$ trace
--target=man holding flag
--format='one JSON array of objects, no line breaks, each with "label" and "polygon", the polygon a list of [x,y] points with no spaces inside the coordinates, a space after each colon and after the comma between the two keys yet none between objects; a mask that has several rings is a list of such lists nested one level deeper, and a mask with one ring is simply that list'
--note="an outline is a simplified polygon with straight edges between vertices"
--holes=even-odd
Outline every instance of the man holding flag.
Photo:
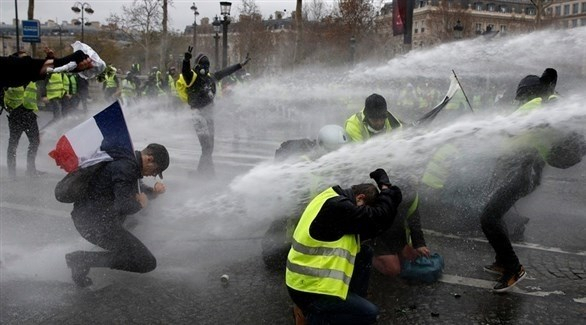
[{"label": "man holding flag", "polygon": [[162,173],[169,166],[169,155],[167,149],[159,144],[152,143],[141,151],[134,151],[119,103],[117,102],[65,134],[58,142],[56,148],[49,155],[55,159],[57,164],[69,172],[99,164],[88,181],[86,192],[73,202],[74,206],[71,215],[76,228],[83,238],[106,251],[76,251],[65,255],[67,264],[71,269],[74,282],[82,288],[93,284],[87,275],[92,267],[104,267],[138,273],[148,273],[156,268],[156,259],[145,245],[137,238],[122,226],[126,217],[137,212],[146,207],[148,200],[147,195],[153,198],[165,191],[165,186],[157,181],[152,189],[139,182],[145,176],[158,176],[162,179]]}]

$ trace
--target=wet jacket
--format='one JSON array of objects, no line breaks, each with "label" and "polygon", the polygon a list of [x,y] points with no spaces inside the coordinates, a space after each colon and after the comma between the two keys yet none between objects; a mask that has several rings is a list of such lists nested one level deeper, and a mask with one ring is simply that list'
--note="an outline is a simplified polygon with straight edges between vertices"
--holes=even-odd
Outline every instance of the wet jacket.
[{"label": "wet jacket", "polygon": [[189,60],[184,60],[181,74],[187,87],[185,90],[180,87],[176,87],[178,91],[187,91],[187,101],[191,108],[202,108],[212,103],[216,94],[216,83],[220,81],[223,78],[243,68],[240,63],[230,66],[218,71],[204,75],[201,75],[195,72],[191,69]]},{"label": "wet jacket", "polygon": [[[367,120],[363,112],[360,112],[353,115],[345,121],[345,129],[352,142],[359,142],[368,140],[371,136],[367,126]],[[387,117],[385,121],[385,128],[384,133],[388,133],[402,126],[399,120],[395,117],[389,112],[387,112]]]},{"label": "wet jacket", "polygon": [[71,214],[74,220],[86,223],[110,223],[123,222],[126,216],[136,213],[141,210],[141,206],[135,197],[138,192],[139,181],[142,177],[141,173],[142,163],[140,156],[140,152],[136,151],[134,155],[131,155],[120,152],[107,152],[115,159],[105,164],[90,181],[90,186],[87,197],[80,201],[74,203],[74,207]]}]

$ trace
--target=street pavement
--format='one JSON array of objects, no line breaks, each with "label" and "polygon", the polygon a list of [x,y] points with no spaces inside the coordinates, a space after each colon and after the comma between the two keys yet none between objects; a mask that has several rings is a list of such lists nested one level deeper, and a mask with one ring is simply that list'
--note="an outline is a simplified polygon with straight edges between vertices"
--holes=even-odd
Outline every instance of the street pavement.
[{"label": "street pavement", "polygon": [[[174,144],[168,147],[177,162],[164,179],[169,191],[136,217],[129,219],[128,227],[152,250],[158,261],[157,270],[147,274],[135,274],[105,269],[93,269],[90,274],[95,283],[91,288],[79,289],[72,283],[64,259],[65,252],[92,248],[76,233],[69,216],[71,205],[55,202],[53,195],[54,184],[64,175],[45,158],[40,158],[39,166],[49,172],[41,178],[25,178],[23,168],[27,142],[23,136],[19,150],[19,177],[15,180],[7,179],[5,163],[7,132],[6,124],[3,117],[0,125],[2,165],[0,171],[0,324],[293,324],[292,307],[284,283],[284,273],[265,270],[261,255],[261,238],[269,222],[254,220],[247,224],[236,222],[241,217],[207,215],[198,200],[212,194],[211,204],[223,204],[225,185],[260,162],[269,160],[282,139],[275,136],[267,140],[218,133],[216,152],[217,177],[211,181],[193,173],[199,149],[197,144]],[[373,271],[368,297],[381,308],[380,324],[586,324],[586,195],[586,162],[561,172],[547,169],[540,187],[516,205],[516,213],[530,218],[523,237],[515,243],[515,248],[528,273],[528,277],[509,293],[497,294],[490,291],[496,277],[482,271],[482,265],[492,263],[492,249],[480,233],[464,237],[425,228],[427,244],[433,251],[442,254],[445,260],[444,274],[439,282],[432,284],[410,283],[400,279],[388,279]],[[53,145],[48,140],[41,149],[46,151]],[[196,212],[179,213],[190,209],[201,210]],[[227,206],[225,211],[237,211]],[[221,281],[224,274],[230,280]]]}]

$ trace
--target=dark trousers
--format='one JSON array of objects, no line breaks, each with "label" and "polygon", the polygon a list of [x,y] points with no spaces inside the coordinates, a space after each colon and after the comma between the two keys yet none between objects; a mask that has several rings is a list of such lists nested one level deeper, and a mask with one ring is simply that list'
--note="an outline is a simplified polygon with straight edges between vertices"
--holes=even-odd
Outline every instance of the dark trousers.
[{"label": "dark trousers", "polygon": [[81,236],[93,244],[107,250],[106,252],[99,252],[85,251],[81,257],[86,265],[90,267],[104,267],[131,272],[144,273],[150,272],[156,268],[156,259],[145,245],[137,238],[122,226],[122,222],[113,221],[103,222],[82,222],[74,220],[74,224]]},{"label": "dark trousers", "polygon": [[59,119],[63,116],[62,106],[62,102],[61,98],[56,98],[54,99],[50,99],[46,104],[46,108],[49,110],[53,112],[54,119],[55,121]]},{"label": "dark trousers", "polygon": [[214,123],[212,105],[209,105],[205,107],[197,109],[193,109],[193,122],[195,130],[201,146],[202,153],[198,164],[197,171],[204,175],[213,176],[215,172],[212,156],[214,147]]},{"label": "dark trousers", "polygon": [[7,150],[7,163],[8,171],[11,176],[14,176],[16,172],[16,153],[20,137],[24,131],[29,141],[29,145],[27,155],[27,171],[32,172],[36,171],[36,166],[35,162],[40,140],[36,114],[32,111],[21,106],[21,107],[15,109],[8,115],[9,133],[9,142]]},{"label": "dark trousers", "polygon": [[343,300],[338,297],[323,295],[306,306],[301,307],[307,318],[308,325],[335,324],[361,325],[374,324],[378,318],[379,312],[378,307],[366,299],[367,292],[372,266],[373,251],[370,247],[363,245],[360,252],[357,256],[355,262],[355,266],[351,281],[347,298]]},{"label": "dark trousers", "polygon": [[497,168],[489,186],[495,190],[491,192],[491,197],[482,211],[480,219],[482,229],[487,239],[495,252],[495,262],[504,267],[507,272],[515,272],[520,266],[519,260],[511,244],[509,237],[508,230],[503,220],[505,213],[515,204],[517,200],[532,192],[540,183],[542,170],[545,164],[535,149],[519,152],[514,156],[503,157],[497,164]]}]

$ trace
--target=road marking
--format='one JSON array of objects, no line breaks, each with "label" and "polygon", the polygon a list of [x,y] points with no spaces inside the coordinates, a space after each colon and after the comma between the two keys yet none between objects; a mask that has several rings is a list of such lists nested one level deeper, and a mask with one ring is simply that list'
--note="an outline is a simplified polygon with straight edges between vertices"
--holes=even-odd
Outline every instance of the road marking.
[{"label": "road marking", "polygon": [[70,211],[60,210],[42,207],[39,207],[19,204],[4,202],[0,202],[0,208],[5,209],[3,208],[9,209],[18,210],[40,214],[61,217],[70,217]]},{"label": "road marking", "polygon": [[[549,247],[538,244],[530,243],[512,243],[513,246],[518,247],[538,250],[557,253],[580,256],[586,256],[586,251],[570,252],[557,247]],[[427,229],[422,229],[425,234],[453,239],[469,240],[478,242],[489,243],[485,238],[464,237],[460,236],[451,234],[447,234]]]},{"label": "road marking", "polygon": [[[486,280],[470,278],[460,276],[445,274],[443,274],[439,279],[440,282],[451,284],[461,285],[479,288],[492,290],[494,285],[494,281],[490,281]],[[565,295],[564,291],[555,290],[557,291],[540,291],[542,290],[528,291],[521,289],[518,285],[507,291],[510,292],[526,295],[540,297],[545,297],[551,295]],[[580,303],[586,303],[586,298],[574,298],[573,301]],[[536,287],[525,287],[530,288],[536,289]]]}]

